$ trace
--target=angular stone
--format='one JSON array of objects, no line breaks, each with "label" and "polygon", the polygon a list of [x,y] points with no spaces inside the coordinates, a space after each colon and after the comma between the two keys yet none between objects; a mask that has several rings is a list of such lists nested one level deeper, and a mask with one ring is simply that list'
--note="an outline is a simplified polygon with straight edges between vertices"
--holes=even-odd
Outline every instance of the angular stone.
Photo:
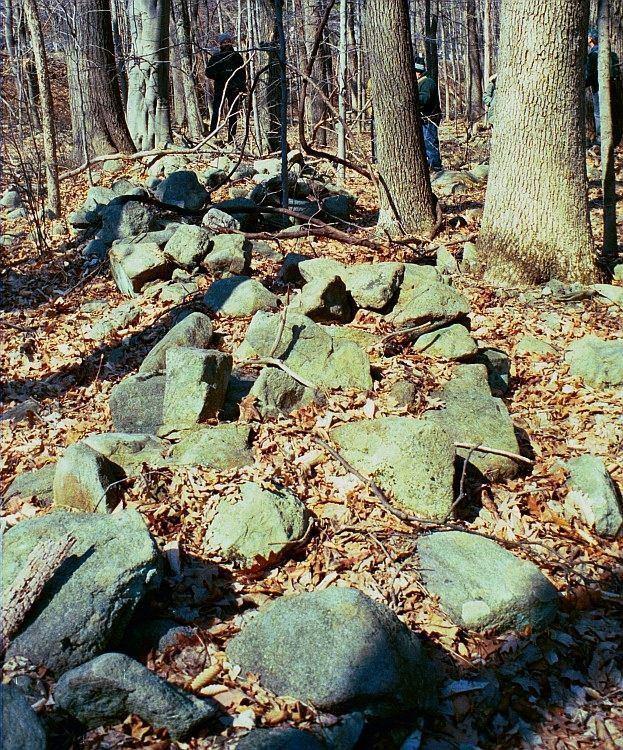
[{"label": "angular stone", "polygon": [[201,264],[212,273],[216,275],[238,275],[245,274],[250,268],[252,245],[244,236],[232,234],[212,235],[212,242],[213,248]]},{"label": "angular stone", "polygon": [[184,281],[173,282],[166,283],[161,286],[159,297],[160,301],[165,302],[171,302],[177,305],[182,303],[188,297],[197,293],[199,289],[198,283],[194,280],[186,280]]},{"label": "angular stone", "polygon": [[357,469],[374,480],[384,490],[390,493],[393,503],[409,512],[435,520],[443,520],[452,512],[455,447],[443,428],[431,422],[404,417],[382,417],[380,418],[346,423],[333,428],[330,433],[344,458]]},{"label": "angular stone", "polygon": [[116,432],[155,434],[158,428],[163,423],[163,407],[165,384],[165,374],[154,373],[140,374],[128,376],[114,386],[110,393],[109,404],[114,428]]},{"label": "angular stone", "polygon": [[321,204],[323,213],[330,220],[334,220],[349,221],[354,207],[352,197],[347,195],[332,195],[324,199]]},{"label": "angular stone", "polygon": [[202,222],[202,226],[212,230],[223,229],[227,229],[240,230],[240,223],[232,216],[228,213],[212,206],[204,216]]},{"label": "angular stone", "polygon": [[565,361],[569,363],[571,375],[579,378],[588,385],[597,388],[605,388],[623,385],[623,339],[604,340],[592,335],[588,335],[571,343],[565,354]]},{"label": "angular stone", "polygon": [[515,348],[515,354],[520,355],[530,354],[528,355],[546,356],[553,355],[557,353],[554,347],[550,345],[547,341],[538,338],[531,335],[524,335],[518,342]]},{"label": "angular stone", "polygon": [[14,209],[19,208],[22,204],[21,197],[18,190],[12,189],[7,189],[2,195],[0,199],[0,206],[7,209]]},{"label": "angular stone", "polygon": [[569,518],[578,517],[599,534],[606,537],[616,537],[623,525],[623,508],[621,502],[621,496],[608,471],[602,458],[594,455],[583,455],[566,461],[566,467],[569,472],[568,486],[570,490],[564,502],[565,516]]},{"label": "angular stone", "polygon": [[123,472],[104,456],[83,443],[75,443],[67,448],[57,464],[53,484],[54,506],[61,508],[70,508],[85,512],[97,512],[104,513],[112,511],[117,504],[120,496],[119,488],[116,483],[123,477]]},{"label": "angular stone", "polygon": [[435,266],[411,263],[404,263],[404,274],[401,286],[401,292],[411,290],[420,287],[425,287],[433,283],[441,282],[441,277]]},{"label": "angular stone", "polygon": [[255,729],[244,736],[237,744],[237,750],[327,750],[326,744],[311,733],[289,727],[270,729]]},{"label": "angular stone", "polygon": [[112,247],[109,254],[111,273],[121,293],[131,297],[135,296],[142,288],[146,284],[151,281],[170,278],[172,269],[171,262],[155,243],[141,243],[134,244],[117,244]]},{"label": "angular stone", "polygon": [[193,430],[178,443],[171,451],[171,461],[174,465],[183,466],[200,466],[221,471],[225,471],[251,465],[255,462],[250,448],[251,436],[251,431],[248,426],[241,424],[224,424],[214,427],[210,427]]},{"label": "angular stone", "polygon": [[155,207],[136,200],[128,200],[127,197],[120,196],[111,201],[108,205],[101,209],[102,227],[98,233],[98,238],[105,242],[110,243],[116,239],[124,240],[135,237],[143,233],[148,232],[154,227],[158,213]]},{"label": "angular stone", "polygon": [[50,463],[39,469],[25,472],[16,476],[7,489],[4,495],[4,501],[16,496],[25,498],[30,497],[36,497],[45,504],[51,503],[53,496],[53,481],[56,468],[56,464]]},{"label": "angular stone", "polygon": [[134,301],[128,301],[116,307],[106,311],[98,321],[89,329],[85,335],[86,340],[100,340],[105,338],[117,331],[125,329],[137,322],[140,316],[140,309]]},{"label": "angular stone", "polygon": [[228,175],[226,171],[213,167],[208,167],[201,175],[203,181],[208,188],[215,189],[225,184],[228,179]]},{"label": "angular stone", "polygon": [[171,328],[164,337],[157,342],[147,355],[139,368],[139,374],[150,374],[164,371],[166,364],[166,354],[168,350],[178,347],[195,347],[203,349],[207,348],[212,338],[213,332],[212,322],[208,316],[199,312],[193,312]]},{"label": "angular stone", "polygon": [[436,255],[436,267],[441,274],[453,275],[459,273],[459,268],[457,260],[451,252],[446,247],[442,246],[438,248]]},{"label": "angular stone", "polygon": [[388,392],[387,399],[390,404],[397,407],[408,407],[413,405],[417,396],[418,389],[415,383],[405,380],[398,380],[392,384]]},{"label": "angular stone", "polygon": [[299,284],[304,281],[299,267],[301,262],[308,260],[310,260],[309,256],[300,253],[290,252],[285,255],[278,277],[281,282],[285,284]]},{"label": "angular stone", "polygon": [[307,260],[300,261],[298,264],[298,269],[305,282],[309,282],[314,280],[331,278],[338,276],[345,280],[348,274],[346,267],[342,264],[331,258],[326,257],[322,258],[314,258]]},{"label": "angular stone", "polygon": [[126,475],[132,476],[140,473],[143,465],[153,469],[164,467],[168,463],[164,457],[167,450],[167,445],[154,435],[142,434],[110,433],[102,433],[88,436],[81,441],[83,443],[104,456],[122,469]]},{"label": "angular stone", "polygon": [[214,207],[228,214],[239,223],[240,227],[243,231],[254,231],[257,227],[257,216],[258,218],[257,205],[250,198],[240,197],[219,202]]},{"label": "angular stone", "polygon": [[9,683],[0,685],[0,703],[2,707],[2,715],[0,739],[3,750],[46,750],[47,744],[45,728],[42,721],[33,709],[26,697],[15,685]]},{"label": "angular stone", "polygon": [[498,396],[505,395],[510,389],[510,376],[511,362],[509,357],[504,351],[490,347],[486,347],[480,350],[474,360],[475,363],[484,364],[487,369],[488,379],[489,386],[493,395]]},{"label": "angular stone", "polygon": [[596,284],[592,286],[601,296],[619,306],[623,305],[623,287],[609,284]]},{"label": "angular stone", "polygon": [[353,705],[369,714],[391,715],[410,708],[431,709],[435,704],[436,668],[425,660],[417,637],[385,606],[377,603],[356,589],[331,587],[324,590],[283,597],[263,607],[227,645],[227,654],[230,661],[241,666],[244,672],[259,674],[261,683],[276,694],[295,698],[323,710],[342,711]]},{"label": "angular stone", "polygon": [[439,282],[406,290],[404,284],[395,308],[388,317],[396,326],[414,326],[429,322],[441,321],[450,323],[467,316],[470,312],[470,305],[464,296],[448,285]]},{"label": "angular stone", "polygon": [[348,269],[346,284],[356,303],[360,307],[373,310],[381,310],[394,298],[401,284],[404,273],[404,265],[400,263],[386,262],[388,263],[359,264]]},{"label": "angular stone", "polygon": [[148,173],[151,177],[159,177],[162,175],[166,178],[175,171],[182,170],[189,164],[189,158],[183,154],[168,154],[154,161],[149,168]]},{"label": "angular stone", "polygon": [[290,413],[311,400],[312,395],[307,388],[295,380],[291,376],[276,367],[265,367],[260,373],[249,393],[255,398],[255,407],[262,417],[275,417]]},{"label": "angular stone", "polygon": [[[281,331],[281,315],[258,312],[251,321],[244,341],[234,355],[237,360],[253,357],[273,356],[282,359],[295,372],[316,387],[325,388],[368,390],[372,387],[369,358],[357,345],[349,341],[335,341],[323,328],[304,316],[288,312]],[[279,344],[273,353],[273,348],[280,332]]]},{"label": "angular stone", "polygon": [[439,598],[440,605],[453,622],[470,630],[502,632],[512,629],[522,630],[528,627],[535,630],[545,627],[552,621],[558,611],[559,597],[555,588],[533,563],[520,559],[493,541],[460,531],[434,533],[420,538],[417,545],[422,578],[429,593]]},{"label": "angular stone", "polygon": [[229,278],[217,280],[209,287],[204,297],[204,304],[211,310],[220,314],[235,317],[243,317],[250,316],[261,310],[274,310],[278,307],[279,299],[258,281],[244,276],[234,276]]},{"label": "angular stone", "polygon": [[[437,411],[427,411],[424,415],[426,419],[439,422],[446,430],[454,442],[461,442],[473,445],[481,445],[520,454],[520,451],[513,424],[506,406],[500,399],[492,397],[488,386],[487,371],[484,365],[464,365],[459,370],[457,375],[445,385],[439,397],[445,402],[445,407]],[[468,462],[490,480],[512,478],[518,473],[520,466],[514,459],[501,456],[473,451]],[[457,454],[465,459],[470,452],[466,449],[458,449]]]},{"label": "angular stone", "polygon": [[432,188],[436,194],[446,197],[457,194],[464,194],[477,183],[476,179],[468,172],[460,171],[445,170],[432,180]]},{"label": "angular stone", "polygon": [[166,354],[166,376],[163,409],[164,424],[180,428],[191,427],[205,420],[216,416],[223,405],[232,368],[232,356],[216,350],[208,350],[191,347],[177,347],[168,350]]},{"label": "angular stone", "polygon": [[334,320],[345,322],[350,322],[354,318],[355,307],[353,299],[344,282],[339,276],[314,279],[305,285],[300,294],[296,296],[289,306],[292,312],[305,315],[315,321],[320,322]]},{"label": "angular stone", "polygon": [[478,182],[482,183],[486,182],[489,174],[489,164],[484,163],[476,166],[471,169],[468,173],[472,178]]},{"label": "angular stone", "polygon": [[219,711],[214,701],[199,698],[167,682],[127,655],[118,653],[107,653],[65,673],[58,682],[54,690],[54,701],[57,706],[77,719],[89,729],[119,723],[130,714],[135,714],[155,728],[166,728],[174,739],[183,740],[200,727],[217,716]]},{"label": "angular stone", "polygon": [[474,273],[480,265],[480,262],[476,244],[471,242],[465,242],[463,248],[462,259],[460,265],[460,269],[462,273]]},{"label": "angular stone", "polygon": [[208,232],[202,228],[197,226],[184,224],[179,226],[171,238],[169,239],[164,248],[164,254],[168,257],[177,265],[190,269],[198,265],[206,256],[212,248],[212,241]]},{"label": "angular stone", "polygon": [[281,159],[277,158],[269,158],[267,159],[256,160],[253,164],[254,171],[258,174],[264,174],[272,176],[281,174]]},{"label": "angular stone", "polygon": [[189,170],[181,170],[170,173],[164,181],[159,184],[155,191],[156,198],[164,203],[195,211],[201,209],[209,197],[209,193],[199,181],[196,173]]},{"label": "angular stone", "polygon": [[478,346],[465,327],[459,324],[454,324],[446,328],[441,328],[433,332],[419,336],[412,346],[414,350],[433,358],[439,357],[451,360],[464,360],[474,356],[478,350]]},{"label": "angular stone", "polygon": [[207,550],[221,550],[225,557],[241,560],[250,565],[258,557],[268,560],[282,553],[290,544],[303,538],[307,529],[308,515],[302,502],[289,491],[285,490],[270,491],[252,482],[247,482],[241,486],[241,499],[233,504],[227,499],[223,499],[218,506],[216,515],[209,526],[205,541]]},{"label": "angular stone", "polygon": [[140,514],[132,509],[112,514],[80,514],[58,511],[21,522],[5,532],[2,574],[3,591],[7,592],[10,584],[23,568],[30,553],[41,542],[47,540],[64,540],[70,535],[76,538],[70,556],[47,584],[40,598],[8,648],[7,657],[22,656],[35,665],[44,665],[57,674],[79,665],[119,643],[128,622],[150,587],[157,587],[159,580],[159,557],[157,548]]},{"label": "angular stone", "polygon": [[111,201],[118,197],[112,189],[98,186],[93,186],[88,190],[86,199],[81,208],[82,211],[89,212],[95,211],[99,213],[103,207],[107,206]]}]

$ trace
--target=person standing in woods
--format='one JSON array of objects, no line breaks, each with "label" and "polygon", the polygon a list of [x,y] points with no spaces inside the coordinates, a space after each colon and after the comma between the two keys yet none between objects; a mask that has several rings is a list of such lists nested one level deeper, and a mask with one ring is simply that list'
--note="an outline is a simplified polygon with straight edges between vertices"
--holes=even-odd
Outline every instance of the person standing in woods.
[{"label": "person standing in woods", "polygon": [[434,173],[443,171],[441,159],[438,133],[442,115],[439,97],[437,82],[427,74],[423,58],[417,56],[414,66],[417,77],[420,113],[422,120],[422,127],[427,161],[430,168]]},{"label": "person standing in woods", "polygon": [[493,74],[489,79],[487,86],[483,95],[483,99],[486,109],[486,122],[489,126],[493,126],[495,114],[495,97],[497,81],[497,74]]},{"label": "person standing in woods", "polygon": [[222,109],[227,110],[228,124],[228,141],[234,141],[237,127],[237,122],[241,106],[241,99],[247,87],[247,80],[244,61],[242,55],[234,49],[234,39],[231,34],[225,33],[218,36],[220,49],[212,55],[205,68],[205,73],[207,77],[214,80],[214,86],[213,109],[210,128],[210,132],[214,132],[217,128]]},{"label": "person standing in woods", "polygon": [[[598,59],[599,51],[597,30],[591,29],[588,34],[588,53],[586,65],[586,86],[591,89],[595,126],[595,145],[599,146],[601,142],[601,123],[599,97]],[[623,106],[621,91],[621,77],[618,56],[612,51],[610,62],[610,78],[614,140],[615,146],[621,141]]]}]

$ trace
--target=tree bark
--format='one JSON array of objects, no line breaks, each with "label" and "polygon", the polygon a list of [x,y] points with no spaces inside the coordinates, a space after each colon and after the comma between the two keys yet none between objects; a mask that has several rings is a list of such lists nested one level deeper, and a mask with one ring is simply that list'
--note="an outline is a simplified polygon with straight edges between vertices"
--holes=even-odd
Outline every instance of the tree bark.
[{"label": "tree bark", "polygon": [[479,119],[482,113],[482,74],[480,60],[480,48],[476,7],[476,0],[466,0],[466,14],[467,68],[466,72],[467,88],[467,116],[470,124]]},{"label": "tree bark", "polygon": [[428,74],[439,84],[439,69],[437,39],[438,21],[438,0],[426,0],[425,11],[425,42],[426,64]]},{"label": "tree bark", "polygon": [[136,146],[140,151],[164,146],[172,140],[171,136],[169,106],[169,27],[170,5],[169,0],[128,0],[128,15],[129,29],[132,42],[132,51],[128,67],[128,94],[127,117],[129,131]]},{"label": "tree bark", "polygon": [[[341,160],[346,160],[346,123],[347,105],[346,101],[347,91],[347,84],[346,80],[348,47],[347,37],[348,23],[348,0],[341,0],[340,5],[340,24],[339,47],[338,76],[338,108],[339,118],[337,124],[338,147],[337,151],[337,155]],[[338,166],[338,173],[339,179],[343,182],[346,176],[346,167],[342,164]]]},{"label": "tree bark", "polygon": [[[493,130],[489,178],[479,243],[479,255],[486,268],[485,277],[492,282],[512,286],[538,284],[554,278],[569,282],[594,282],[599,276],[592,239],[588,207],[584,133],[584,79],[588,10],[588,0],[559,0],[555,3],[534,4],[531,0],[503,0],[502,6],[498,80],[496,94],[496,126]],[[543,56],[541,46],[533,42],[537,38],[548,39],[548,54]]]},{"label": "tree bark", "polygon": [[258,143],[262,152],[273,152],[279,150],[281,142],[280,131],[280,109],[281,105],[280,82],[280,66],[279,62],[277,30],[275,19],[275,0],[256,0],[258,45],[262,51],[259,55],[259,69],[268,68],[262,75],[256,91],[255,103],[258,117]]},{"label": "tree bark", "polygon": [[418,105],[418,94],[409,29],[408,0],[365,0],[363,21],[365,42],[369,57],[372,98],[375,109],[376,154],[381,182],[379,228],[393,235],[430,232],[435,224],[435,207],[425,155]]},{"label": "tree bark", "polygon": [[35,0],[22,0],[27,24],[31,38],[40,96],[42,130],[46,177],[47,197],[48,207],[56,216],[60,216],[60,198],[58,172],[56,137],[53,106],[46,54],[41,24]]},{"label": "tree bark", "polygon": [[[323,40],[315,61],[311,76],[316,85],[311,87],[308,98],[306,118],[311,132],[316,134],[316,142],[321,146],[327,146],[327,132],[324,126],[318,125],[327,119],[327,109],[319,90],[326,94],[327,86],[325,80],[327,47]],[[317,28],[320,24],[324,11],[325,4],[323,0],[303,0],[302,5],[304,18],[303,25],[303,35],[306,52],[306,65],[310,59]]]},{"label": "tree bark", "polygon": [[612,112],[612,85],[610,71],[611,57],[610,34],[610,15],[609,0],[599,0],[598,7],[598,34],[599,40],[598,63],[599,98],[601,145],[602,190],[603,198],[603,246],[602,253],[604,257],[612,258],[616,256],[617,249],[616,198],[613,121]]},{"label": "tree bark", "polygon": [[171,9],[172,23],[175,29],[176,61],[179,66],[179,72],[181,87],[180,93],[184,99],[184,118],[183,125],[186,129],[190,140],[199,141],[203,134],[203,123],[200,111],[196,85],[193,73],[190,25],[186,0],[171,0]]}]

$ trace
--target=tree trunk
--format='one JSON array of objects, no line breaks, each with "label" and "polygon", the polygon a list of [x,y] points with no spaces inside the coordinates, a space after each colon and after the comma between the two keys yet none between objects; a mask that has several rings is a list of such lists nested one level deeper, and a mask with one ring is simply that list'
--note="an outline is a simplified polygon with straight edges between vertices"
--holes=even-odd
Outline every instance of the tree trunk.
[{"label": "tree trunk", "polygon": [[598,7],[598,34],[599,40],[598,63],[599,98],[601,142],[601,154],[603,209],[603,257],[615,258],[617,250],[616,197],[614,154],[614,142],[612,108],[612,87],[610,71],[611,56],[610,35],[610,15],[609,0],[599,0]]},{"label": "tree trunk", "polygon": [[430,232],[435,224],[435,207],[425,155],[418,105],[418,96],[409,28],[407,0],[365,0],[363,25],[365,42],[369,57],[371,87],[375,110],[376,150],[381,185],[380,200],[379,228],[393,235]]},{"label": "tree trunk", "polygon": [[[347,106],[346,99],[347,95],[346,80],[348,48],[347,38],[348,22],[348,0],[340,0],[340,24],[339,47],[338,78],[338,111],[339,117],[337,125],[338,145],[337,156],[343,160],[346,160],[346,120]],[[338,168],[338,176],[342,182],[345,180],[346,174],[345,166],[341,164]]]},{"label": "tree trunk", "polygon": [[60,199],[58,175],[57,153],[53,106],[43,34],[35,0],[22,0],[26,21],[32,41],[34,59],[40,95],[42,130],[45,164],[48,207],[56,216],[60,216]]},{"label": "tree trunk", "polygon": [[[564,281],[594,282],[598,276],[588,209],[584,130],[584,78],[588,9],[588,0],[560,0],[556,3],[535,4],[530,0],[503,0],[496,102],[496,125],[493,129],[489,178],[479,243],[479,255],[485,266],[487,279],[495,283],[515,286],[543,283],[554,277]],[[542,47],[533,41],[539,38],[548,40],[548,54],[543,56]]]},{"label": "tree trunk", "polygon": [[437,40],[438,18],[438,0],[426,0],[425,11],[425,42],[426,64],[428,74],[439,84],[439,69]]},{"label": "tree trunk", "polygon": [[169,25],[170,6],[169,0],[128,0],[128,15],[129,29],[132,42],[132,52],[128,67],[128,97],[127,116],[129,131],[138,150],[145,150],[162,147],[171,141],[169,106]]},{"label": "tree trunk", "polygon": [[256,105],[258,117],[259,131],[257,136],[261,152],[273,152],[279,150],[281,142],[280,131],[280,109],[281,105],[280,84],[280,66],[279,62],[277,30],[275,20],[275,0],[256,0],[258,45],[263,50],[259,57],[259,68],[268,67],[262,75],[256,90]]},{"label": "tree trunk", "polygon": [[476,0],[466,0],[467,60],[466,78],[467,82],[467,113],[468,121],[472,123],[479,119],[482,113],[482,74],[480,60],[480,49],[476,8]]},{"label": "tree trunk", "polygon": [[181,93],[184,98],[184,125],[191,140],[199,141],[203,134],[203,123],[199,107],[196,84],[193,73],[190,25],[186,0],[171,0],[171,10],[172,20],[175,30],[176,60],[178,64],[181,83]]},{"label": "tree trunk", "polygon": [[[321,146],[325,146],[327,142],[326,128],[318,124],[325,122],[327,115],[327,108],[319,91],[325,92],[326,88],[324,80],[326,69],[326,61],[327,47],[323,40],[318,52],[311,75],[314,82],[309,88],[306,117],[311,133],[316,133],[316,142]],[[303,35],[306,51],[306,65],[310,59],[317,28],[319,27],[324,11],[324,0],[303,0],[302,5],[304,18],[303,25]]]},{"label": "tree trunk", "polygon": [[133,153],[134,145],[127,129],[118,81],[113,42],[110,0],[82,0],[76,6],[74,37],[67,52],[68,78],[73,83],[69,87],[69,102],[71,112],[75,159],[79,161],[85,158],[119,152]]},{"label": "tree trunk", "polygon": [[492,74],[492,46],[491,23],[491,0],[484,0],[483,19],[483,43],[484,47],[483,62],[483,77],[485,82],[488,82]]},{"label": "tree trunk", "polygon": [[280,129],[281,151],[281,204],[284,209],[289,207],[289,182],[287,153],[288,155],[287,132],[287,79],[286,56],[286,43],[284,30],[283,7],[283,0],[274,0],[275,14],[275,22],[278,44],[278,55],[280,71]]}]

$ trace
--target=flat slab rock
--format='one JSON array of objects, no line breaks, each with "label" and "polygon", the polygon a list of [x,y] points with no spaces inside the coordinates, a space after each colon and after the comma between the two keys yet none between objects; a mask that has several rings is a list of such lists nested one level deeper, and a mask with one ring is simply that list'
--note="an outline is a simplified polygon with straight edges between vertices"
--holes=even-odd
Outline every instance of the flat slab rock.
[{"label": "flat slab rock", "polygon": [[610,476],[602,458],[592,455],[584,455],[568,460],[566,466],[569,473],[568,483],[569,491],[564,503],[564,513],[567,518],[579,518],[599,534],[608,537],[616,537],[623,526],[623,507],[621,501],[621,495]]},{"label": "flat slab rock", "polygon": [[250,316],[261,310],[273,310],[277,309],[279,301],[277,296],[264,287],[259,281],[243,276],[233,276],[233,277],[217,280],[208,288],[203,300],[205,305],[214,312],[234,317],[241,317]]},{"label": "flat slab rock", "polygon": [[588,385],[597,388],[623,386],[623,339],[611,340],[604,340],[592,335],[588,335],[570,344],[565,354],[565,360],[570,366],[571,375],[579,378]]},{"label": "flat slab rock", "polygon": [[169,349],[186,346],[202,348],[207,348],[213,336],[213,327],[210,318],[205,314],[198,312],[193,312],[184,318],[170,329],[152,348],[139,367],[139,374],[151,374],[164,371],[166,366],[166,354]]},{"label": "flat slab rock", "polygon": [[558,611],[559,597],[557,590],[533,563],[520,559],[493,541],[460,531],[434,533],[420,538],[417,545],[422,578],[429,593],[439,598],[440,605],[453,622],[469,630],[501,632],[509,630],[522,630],[529,627],[535,630],[545,627],[552,621]]},{"label": "flat slab rock", "polygon": [[0,703],[2,707],[2,715],[0,739],[3,750],[46,750],[47,745],[45,729],[43,723],[31,706],[25,695],[14,684],[0,684]]},{"label": "flat slab rock", "polygon": [[199,428],[188,433],[182,439],[171,451],[171,463],[180,466],[201,466],[218,470],[227,470],[252,465],[254,461],[253,454],[250,447],[251,439],[251,431],[249,427],[243,424],[223,424],[213,427]]}]

